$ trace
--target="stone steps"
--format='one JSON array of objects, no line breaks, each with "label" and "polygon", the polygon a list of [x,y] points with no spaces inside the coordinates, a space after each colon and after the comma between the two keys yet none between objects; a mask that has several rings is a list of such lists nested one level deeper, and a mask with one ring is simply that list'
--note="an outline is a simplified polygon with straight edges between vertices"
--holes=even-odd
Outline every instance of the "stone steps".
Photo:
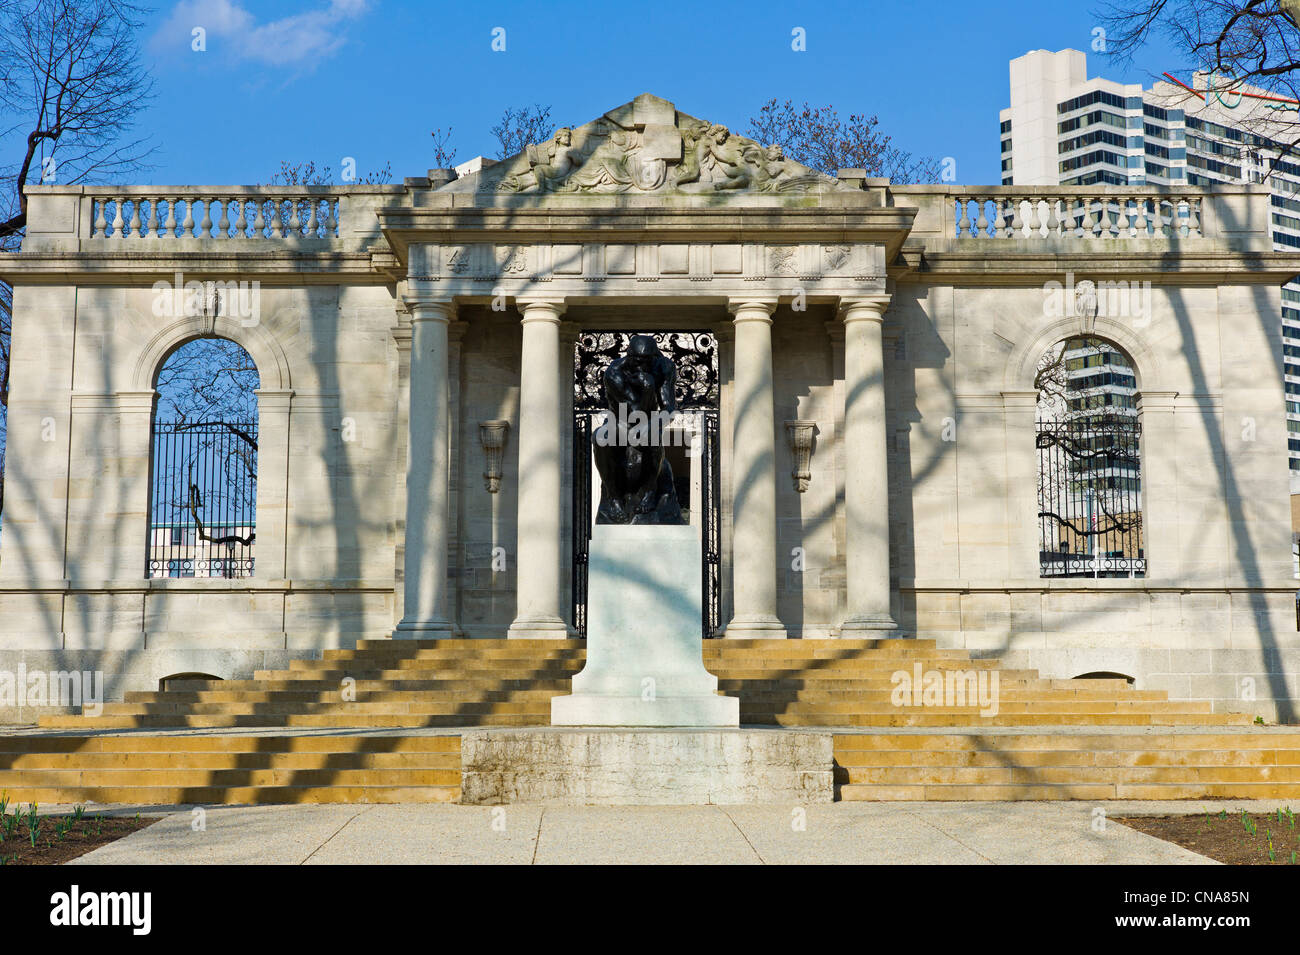
[{"label": "stone steps", "polygon": [[[258,689],[170,691],[164,694],[156,691],[133,691],[126,694],[126,704],[165,703],[175,705],[230,702],[339,702],[340,690],[334,683],[312,689],[301,689],[292,683],[273,690],[254,684]],[[818,703],[890,701],[893,695],[893,688],[870,681],[847,681],[849,686],[824,689],[815,684],[812,688],[794,687],[751,690],[741,681],[728,681],[718,689],[729,695],[742,695],[747,701]],[[1113,691],[1081,690],[1054,690],[1048,694],[1041,689],[1015,685],[1000,690],[1000,700],[1004,703],[1049,699],[1070,702],[1166,701],[1164,691],[1132,691],[1121,696]],[[356,702],[428,702],[464,699],[465,690],[447,682],[428,685],[440,688],[392,688],[399,685],[375,682],[372,689],[356,685]],[[552,698],[556,694],[568,692],[568,681],[549,681],[542,687],[523,681],[515,681],[519,687],[501,687],[493,682],[474,689],[481,690],[479,698],[486,700],[507,699],[515,701]]]},{"label": "stone steps", "polygon": [[[1286,791],[1299,799],[1300,736],[1246,728],[1252,720],[1243,714],[1214,713],[1206,702],[1170,700],[1165,692],[1133,689],[1122,679],[1048,680],[1032,670],[1003,670],[995,659],[971,659],[965,651],[936,649],[933,641],[890,640],[710,641],[703,650],[706,666],[719,677],[719,693],[739,697],[743,725],[861,730],[834,734],[840,788],[844,799],[1115,798],[1122,792],[1208,792],[1217,785],[1235,793]],[[222,801],[323,801],[451,798],[460,740],[451,737],[395,735],[464,727],[535,727],[549,724],[551,698],[569,691],[571,678],[584,664],[585,648],[580,641],[368,641],[241,681],[177,680],[164,692],[132,692],[123,703],[105,705],[100,716],[49,716],[41,727],[71,734],[12,738],[45,742],[0,747],[0,785],[15,791],[74,794],[84,792],[194,801],[214,793]],[[918,664],[924,671],[998,673],[997,715],[983,717],[978,706],[895,706],[895,673],[913,675]],[[453,740],[439,751],[396,746],[399,739]],[[173,740],[141,749],[129,748],[143,740]],[[354,741],[388,739],[388,747]],[[345,686],[356,701],[340,698]]]},{"label": "stone steps", "polygon": [[[194,703],[165,700],[103,705],[104,716],[184,714],[209,715],[226,713],[232,715],[289,713],[372,714],[470,714],[549,713],[549,700],[556,694],[542,693],[523,699],[477,699],[471,702],[454,699],[359,700],[353,702],[334,700],[286,700],[276,696],[264,701],[242,700]],[[1210,705],[1204,702],[1037,700],[1016,702],[1001,700],[997,715],[1052,713],[1077,716],[1143,713],[1151,715],[1211,713]],[[901,711],[886,697],[873,700],[849,696],[844,700],[790,700],[790,704],[806,703],[815,707],[817,712],[831,717],[841,714],[895,714]],[[741,714],[783,714],[785,698],[776,701],[744,697],[741,704]],[[979,706],[964,706],[934,706],[917,709],[926,714],[980,716]]]},{"label": "stone steps", "polygon": [[1273,732],[1133,734],[1085,733],[1066,730],[1055,733],[835,734],[834,741],[835,777],[840,800],[1182,799],[1201,798],[1295,798],[1300,795],[1300,733]]},{"label": "stone steps", "polygon": [[460,741],[458,736],[294,735],[236,736],[105,734],[81,737],[34,734],[0,738],[0,789],[16,802],[179,804],[195,803],[457,802],[460,794]]}]

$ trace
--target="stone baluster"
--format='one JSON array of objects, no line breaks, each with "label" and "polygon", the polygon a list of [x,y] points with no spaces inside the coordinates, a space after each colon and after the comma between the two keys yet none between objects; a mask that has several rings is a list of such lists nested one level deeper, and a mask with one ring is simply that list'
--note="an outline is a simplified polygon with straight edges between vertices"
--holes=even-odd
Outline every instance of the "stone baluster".
[{"label": "stone baluster", "polygon": [[1147,197],[1143,196],[1139,196],[1136,200],[1136,216],[1134,222],[1134,232],[1137,237],[1145,237],[1148,233],[1148,224],[1146,214]]},{"label": "stone baluster", "polygon": [[115,238],[121,238],[123,235],[124,224],[123,213],[123,199],[119,196],[114,198],[115,211],[112,226],[112,233]]},{"label": "stone baluster", "polygon": [[291,198],[288,200],[291,211],[288,227],[290,235],[297,237],[301,235],[301,222],[299,212],[299,208],[300,200],[296,198]]},{"label": "stone baluster", "polygon": [[1004,213],[1004,201],[1002,197],[998,196],[993,198],[996,214],[994,225],[994,237],[999,238],[1005,237],[1006,233],[1007,225]]},{"label": "stone baluster", "polygon": [[158,199],[152,197],[148,199],[148,214],[142,234],[142,236],[158,238]]},{"label": "stone baluster", "polygon": [[978,215],[976,222],[976,234],[979,239],[987,239],[989,222],[986,213],[986,199],[979,196],[976,200]]},{"label": "stone baluster", "polygon": [[1042,224],[1039,205],[1040,201],[1037,197],[1031,196],[1028,200],[1029,215],[1027,224],[1030,238],[1038,237],[1041,230]]},{"label": "stone baluster", "polygon": [[957,203],[960,213],[957,225],[957,238],[963,238],[968,235],[970,224],[967,209],[968,200],[964,197],[957,197]]},{"label": "stone baluster", "polygon": [[1198,197],[1189,197],[1185,200],[1188,206],[1188,236],[1201,237],[1201,232],[1200,217],[1197,211],[1201,201]]},{"label": "stone baluster", "polygon": [[309,213],[306,228],[307,236],[313,238],[317,237],[318,225],[318,215],[319,199],[315,197],[309,197]]},{"label": "stone baluster", "polygon": [[1129,225],[1128,200],[1126,197],[1121,197],[1119,200],[1117,220],[1117,229],[1119,237],[1128,238],[1131,234]]},{"label": "stone baluster", "polygon": [[1093,237],[1096,226],[1096,221],[1093,216],[1091,206],[1092,200],[1089,196],[1081,199],[1082,205],[1083,216],[1081,228],[1081,236],[1089,238]]},{"label": "stone baluster", "polygon": [[264,212],[266,202],[264,198],[259,197],[254,200],[255,210],[255,219],[253,225],[253,238],[262,238],[267,225]]},{"label": "stone baluster", "polygon": [[270,200],[271,210],[271,217],[270,222],[272,233],[272,237],[279,239],[285,237],[285,220],[282,212],[281,201],[277,196]]},{"label": "stone baluster", "polygon": [[223,198],[219,200],[220,206],[220,216],[217,225],[217,237],[221,239],[229,238],[230,221],[228,213],[229,203],[227,199]]},{"label": "stone baluster", "polygon": [[202,200],[204,204],[204,212],[203,217],[199,225],[199,238],[210,238],[213,223],[211,215],[214,200],[209,198]]},{"label": "stone baluster", "polygon": [[97,211],[93,226],[93,236],[100,238],[105,238],[106,231],[108,224],[105,217],[107,204],[109,200],[105,197],[99,197],[93,200]]},{"label": "stone baluster", "polygon": [[238,206],[238,215],[235,222],[235,235],[240,238],[246,237],[247,231],[247,222],[246,213],[247,201],[244,197],[237,200]]},{"label": "stone baluster", "polygon": [[1048,209],[1047,226],[1047,232],[1049,236],[1059,236],[1062,231],[1062,219],[1058,210],[1060,200],[1051,197],[1047,202]]},{"label": "stone baluster", "polygon": [[176,205],[178,200],[175,197],[167,198],[167,215],[163,227],[163,233],[168,237],[174,237],[178,235],[178,225],[175,215]]},{"label": "stone baluster", "polygon": [[336,207],[334,198],[326,198],[326,237],[335,237],[338,225],[338,217],[335,211]]},{"label": "stone baluster", "polygon": [[188,238],[193,236],[195,227],[194,214],[194,204],[195,200],[191,195],[184,199],[185,205],[185,215],[181,227],[181,235]]},{"label": "stone baluster", "polygon": [[1013,214],[1011,225],[1011,237],[1018,238],[1021,236],[1024,225],[1021,207],[1023,201],[1019,198],[1012,198]]}]

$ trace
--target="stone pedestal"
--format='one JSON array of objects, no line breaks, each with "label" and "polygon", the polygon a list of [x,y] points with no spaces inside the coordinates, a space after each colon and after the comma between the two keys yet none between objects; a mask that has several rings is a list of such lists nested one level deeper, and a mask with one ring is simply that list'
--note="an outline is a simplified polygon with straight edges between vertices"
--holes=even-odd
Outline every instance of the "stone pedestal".
[{"label": "stone pedestal", "polygon": [[552,699],[551,724],[574,726],[738,726],[739,699],[717,696],[717,679],[703,666],[701,623],[702,593],[700,538],[691,526],[594,525],[589,551],[588,578],[587,661],[583,670],[572,678],[573,694]]},{"label": "stone pedestal", "polygon": [[717,805],[760,804],[793,806],[833,802],[833,735],[827,732],[780,729],[539,729],[468,731],[462,735],[461,803],[467,805],[535,804],[540,805]]}]

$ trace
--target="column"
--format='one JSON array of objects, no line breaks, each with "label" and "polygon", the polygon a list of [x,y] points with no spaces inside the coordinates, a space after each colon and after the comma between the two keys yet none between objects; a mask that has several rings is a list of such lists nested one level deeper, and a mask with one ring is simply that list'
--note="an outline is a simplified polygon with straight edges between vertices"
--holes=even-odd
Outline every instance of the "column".
[{"label": "column", "polygon": [[519,472],[516,579],[517,615],[508,632],[510,638],[564,639],[568,632],[562,616],[561,580],[563,503],[562,494],[563,405],[560,372],[560,319],[565,307],[561,299],[519,299],[517,304],[523,314],[518,440]]},{"label": "column", "polygon": [[771,344],[771,316],[777,300],[746,299],[731,299],[727,305],[734,318],[734,421],[731,472],[733,521],[732,538],[733,615],[724,635],[729,638],[785,638],[786,630],[777,615],[776,494],[776,441]]},{"label": "column", "polygon": [[449,354],[448,325],[456,310],[452,301],[433,301],[411,297],[407,299],[412,329],[410,354],[404,582],[404,615],[393,636],[400,638],[433,638],[449,636],[452,629],[448,616],[447,590],[449,447]]},{"label": "column", "polygon": [[888,474],[882,336],[883,316],[890,297],[884,295],[841,301],[841,316],[844,322],[845,434],[846,588],[846,616],[840,628],[844,636],[870,635],[872,631],[897,629],[890,610]]}]

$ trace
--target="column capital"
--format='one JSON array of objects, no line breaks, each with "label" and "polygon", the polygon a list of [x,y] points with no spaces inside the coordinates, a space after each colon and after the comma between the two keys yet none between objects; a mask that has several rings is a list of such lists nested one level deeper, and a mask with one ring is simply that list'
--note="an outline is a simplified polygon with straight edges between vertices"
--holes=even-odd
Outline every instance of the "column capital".
[{"label": "column capital", "polygon": [[516,297],[516,305],[523,317],[522,322],[539,321],[547,321],[559,324],[561,315],[566,311],[567,306],[565,300],[561,297],[532,297]]},{"label": "column capital", "polygon": [[727,309],[734,317],[733,321],[737,323],[745,321],[762,321],[770,323],[772,314],[779,303],[778,299],[774,297],[734,296],[728,298]]},{"label": "column capital", "polygon": [[429,321],[439,321],[447,324],[455,318],[457,309],[455,299],[445,298],[438,299],[407,292],[403,294],[402,299],[406,309],[410,314],[410,322],[415,323]]},{"label": "column capital", "polygon": [[889,294],[857,297],[844,297],[839,300],[838,313],[840,320],[846,324],[857,321],[868,321],[883,322],[884,314],[892,298]]}]

